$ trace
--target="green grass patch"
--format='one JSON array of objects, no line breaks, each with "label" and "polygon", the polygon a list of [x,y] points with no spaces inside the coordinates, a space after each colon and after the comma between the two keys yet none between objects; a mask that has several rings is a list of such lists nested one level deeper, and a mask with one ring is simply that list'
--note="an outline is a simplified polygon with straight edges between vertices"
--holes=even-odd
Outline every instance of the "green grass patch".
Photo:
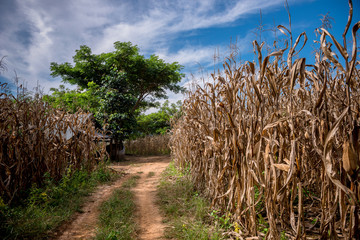
[{"label": "green grass patch", "polygon": [[136,227],[134,219],[135,204],[133,200],[134,197],[132,191],[131,193],[131,188],[135,187],[140,176],[136,175],[130,178],[123,184],[121,189],[116,190],[112,195],[109,200],[103,203],[100,208],[99,225],[97,233],[96,239],[101,240],[128,240],[135,239]]},{"label": "green grass patch", "polygon": [[155,176],[155,173],[153,172],[149,172],[147,176],[149,178]]},{"label": "green grass patch", "polygon": [[222,230],[214,218],[212,218],[208,200],[203,197],[193,189],[194,187],[189,178],[188,175],[181,172],[175,167],[173,163],[170,163],[169,167],[164,171],[158,190],[159,204],[166,217],[166,222],[171,226],[165,230],[165,237],[169,239],[190,240],[215,240],[222,239]]},{"label": "green grass patch", "polygon": [[136,186],[137,184],[137,180],[141,178],[139,175],[135,175],[131,177],[127,180],[127,181],[123,183],[122,188],[126,189],[130,189]]},{"label": "green grass patch", "polygon": [[60,182],[56,183],[46,175],[46,183],[43,187],[39,188],[34,185],[29,191],[28,197],[19,202],[16,206],[8,206],[4,204],[0,204],[0,235],[2,239],[44,239],[50,237],[53,231],[65,221],[69,219],[76,211],[80,212],[86,196],[98,185],[115,180],[119,175],[113,172],[104,165],[93,172],[89,173],[85,171],[77,171],[73,173],[69,169],[66,175],[62,178]]}]

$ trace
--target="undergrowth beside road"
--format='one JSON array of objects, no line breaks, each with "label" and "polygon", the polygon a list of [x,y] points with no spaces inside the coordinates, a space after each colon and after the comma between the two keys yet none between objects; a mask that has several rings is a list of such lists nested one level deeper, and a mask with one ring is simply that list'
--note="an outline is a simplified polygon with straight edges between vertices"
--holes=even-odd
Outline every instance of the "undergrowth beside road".
[{"label": "undergrowth beside road", "polygon": [[[164,171],[158,189],[159,204],[166,217],[166,220],[170,226],[165,232],[165,237],[169,239],[188,240],[216,240],[223,239],[223,233],[226,229],[231,227],[230,222],[226,222],[224,217],[218,217],[216,210],[211,212],[208,200],[203,197],[196,192],[193,185],[188,177],[188,174],[180,171],[175,167],[173,163],[170,163],[169,167]],[[224,224],[221,224],[223,219]]]},{"label": "undergrowth beside road", "polygon": [[130,178],[123,184],[121,189],[116,190],[112,195],[109,200],[103,203],[100,208],[99,227],[97,233],[96,239],[101,240],[129,240],[133,239],[136,232],[136,228],[134,218],[135,205],[134,200],[134,195],[132,191],[131,193],[131,188],[135,187],[140,176],[136,175]]},{"label": "undergrowth beside road", "polygon": [[34,186],[29,190],[29,197],[23,200],[16,206],[9,206],[0,201],[0,235],[2,239],[41,239],[48,238],[56,228],[71,217],[76,211],[80,212],[85,199],[94,189],[97,185],[112,181],[118,178],[119,174],[115,173],[108,169],[105,165],[100,165],[94,172],[90,173],[84,170],[79,170],[73,173],[68,169],[67,173],[57,185],[50,177],[46,176],[46,183],[41,189]]}]

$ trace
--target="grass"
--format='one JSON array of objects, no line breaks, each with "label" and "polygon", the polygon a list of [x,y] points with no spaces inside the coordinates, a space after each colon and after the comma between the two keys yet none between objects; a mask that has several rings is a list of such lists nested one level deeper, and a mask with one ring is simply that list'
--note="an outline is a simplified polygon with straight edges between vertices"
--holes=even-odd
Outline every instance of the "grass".
[{"label": "grass", "polygon": [[131,188],[135,187],[140,176],[136,175],[130,178],[123,184],[121,189],[115,191],[108,201],[104,202],[100,207],[99,226],[97,233],[96,239],[103,240],[110,240],[114,239],[119,240],[128,240],[133,239],[136,232],[136,226],[134,221],[133,216],[135,209],[135,204],[133,200],[133,193],[131,192]]},{"label": "grass", "polygon": [[165,237],[169,239],[190,240],[215,240],[222,239],[222,233],[223,231],[220,227],[217,220],[210,216],[210,209],[208,200],[203,197],[196,192],[193,185],[187,175],[177,170],[172,162],[164,172],[158,189],[159,204],[166,217],[165,221],[171,226],[165,230]]},{"label": "grass", "polygon": [[147,176],[149,178],[155,176],[155,173],[153,172],[149,172]]},{"label": "grass", "polygon": [[45,187],[39,188],[34,186],[30,189],[28,198],[23,200],[15,206],[8,206],[0,202],[0,235],[2,239],[42,239],[50,237],[53,231],[65,221],[69,219],[76,211],[80,212],[86,196],[98,185],[107,182],[115,180],[119,175],[112,172],[104,166],[100,167],[92,173],[80,170],[73,173],[69,170],[59,183],[55,184],[51,178],[47,177]]}]

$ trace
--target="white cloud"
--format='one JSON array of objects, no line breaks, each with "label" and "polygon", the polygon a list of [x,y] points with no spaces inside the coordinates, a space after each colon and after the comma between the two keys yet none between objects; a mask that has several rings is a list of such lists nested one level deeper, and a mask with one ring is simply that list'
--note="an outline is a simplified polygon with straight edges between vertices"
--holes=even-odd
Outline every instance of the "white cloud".
[{"label": "white cloud", "polygon": [[[0,39],[1,45],[0,56],[7,55],[9,70],[16,69],[20,77],[27,80],[30,89],[36,86],[38,80],[47,92],[49,88],[60,84],[60,79],[52,79],[50,75],[50,62],[59,62],[70,61],[76,50],[83,44],[90,46],[94,52],[98,53],[111,50],[115,41],[129,41],[140,46],[142,51],[147,54],[155,53],[168,61],[177,61],[181,64],[188,66],[195,66],[199,63],[206,67],[211,66],[214,53],[217,46],[212,45],[208,46],[203,45],[194,46],[184,43],[179,50],[173,51],[173,40],[190,31],[233,23],[234,21],[257,11],[259,6],[263,9],[269,8],[276,5],[283,4],[283,0],[244,0],[240,1],[200,0],[181,0],[177,1],[159,0],[131,0],[125,1],[103,0],[67,0],[59,1],[37,0],[16,0],[16,10],[6,9],[2,11],[11,11],[15,14],[0,24],[3,29]],[[24,38],[26,43],[19,40]],[[9,72],[7,76],[13,74]]]},{"label": "white cloud", "polygon": [[164,50],[164,49],[157,52],[155,53],[162,59],[163,59],[168,62],[178,62],[183,65],[191,65],[189,66],[196,65],[202,63],[207,63],[211,62],[214,55],[215,54],[216,46],[197,47],[193,46],[189,46],[179,50],[178,52],[172,53],[168,53],[169,49]]},{"label": "white cloud", "polygon": [[130,41],[141,46],[145,51],[154,47],[163,47],[169,44],[170,41],[183,32],[205,28],[217,26],[232,22],[251,13],[258,11],[260,5],[264,9],[277,5],[282,4],[284,0],[275,0],[271,1],[265,0],[256,0],[230,1],[222,7],[219,1],[186,0],[170,2],[166,0],[160,1],[158,0],[148,1],[148,10],[139,15],[137,11],[127,14],[138,20],[134,22],[132,21],[121,21],[117,23],[111,24],[103,30],[103,35],[99,42],[95,44],[96,46],[96,52],[100,52],[111,49],[112,45],[115,41]]}]

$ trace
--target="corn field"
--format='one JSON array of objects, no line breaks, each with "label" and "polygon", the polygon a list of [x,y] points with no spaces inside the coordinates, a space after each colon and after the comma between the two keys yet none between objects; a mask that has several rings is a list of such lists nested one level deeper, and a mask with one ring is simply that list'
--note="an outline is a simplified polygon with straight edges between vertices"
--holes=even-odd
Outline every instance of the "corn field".
[{"label": "corn field", "polygon": [[[97,143],[96,139],[97,135],[93,124],[86,114],[79,112],[75,114],[67,114],[59,110],[54,109],[38,99],[31,100],[19,97],[15,98],[0,91],[0,196],[5,202],[9,204],[15,199],[22,196],[23,193],[33,185],[41,186],[44,180],[44,174],[48,173],[50,177],[57,181],[61,179],[67,169],[75,170],[80,169],[86,169],[90,171],[95,167],[96,163],[104,158],[106,154],[104,145]],[[4,88],[6,84],[2,84],[0,88]]]},{"label": "corn field", "polygon": [[147,156],[152,155],[165,155],[170,154],[169,140],[170,136],[167,134],[163,134],[165,135],[144,136],[146,137],[139,138],[135,140],[129,140],[125,142],[125,146],[126,152],[127,154],[131,154]]},{"label": "corn field", "polygon": [[[352,5],[350,0],[350,16],[344,32],[342,45],[325,29],[319,29],[320,37],[320,49],[316,52],[314,64],[308,64],[305,58],[295,58],[307,42],[307,36],[305,32],[299,35],[295,41],[290,30],[279,24],[278,29],[289,37],[287,45],[283,48],[266,55],[263,50],[264,43],[253,42],[257,63],[249,61],[239,66],[233,58],[229,58],[224,62],[222,74],[212,75],[213,80],[190,91],[183,105],[184,116],[174,124],[171,141],[172,154],[178,166],[190,169],[192,179],[198,189],[203,190],[212,201],[212,206],[219,209],[224,213],[230,213],[236,226],[231,236],[235,239],[244,239],[258,236],[267,239],[279,239],[284,237],[294,239],[360,239],[359,229],[360,185],[359,181],[360,151],[360,73],[356,34],[360,26],[358,21],[351,29]],[[352,46],[347,46],[345,35],[351,34]]]}]

